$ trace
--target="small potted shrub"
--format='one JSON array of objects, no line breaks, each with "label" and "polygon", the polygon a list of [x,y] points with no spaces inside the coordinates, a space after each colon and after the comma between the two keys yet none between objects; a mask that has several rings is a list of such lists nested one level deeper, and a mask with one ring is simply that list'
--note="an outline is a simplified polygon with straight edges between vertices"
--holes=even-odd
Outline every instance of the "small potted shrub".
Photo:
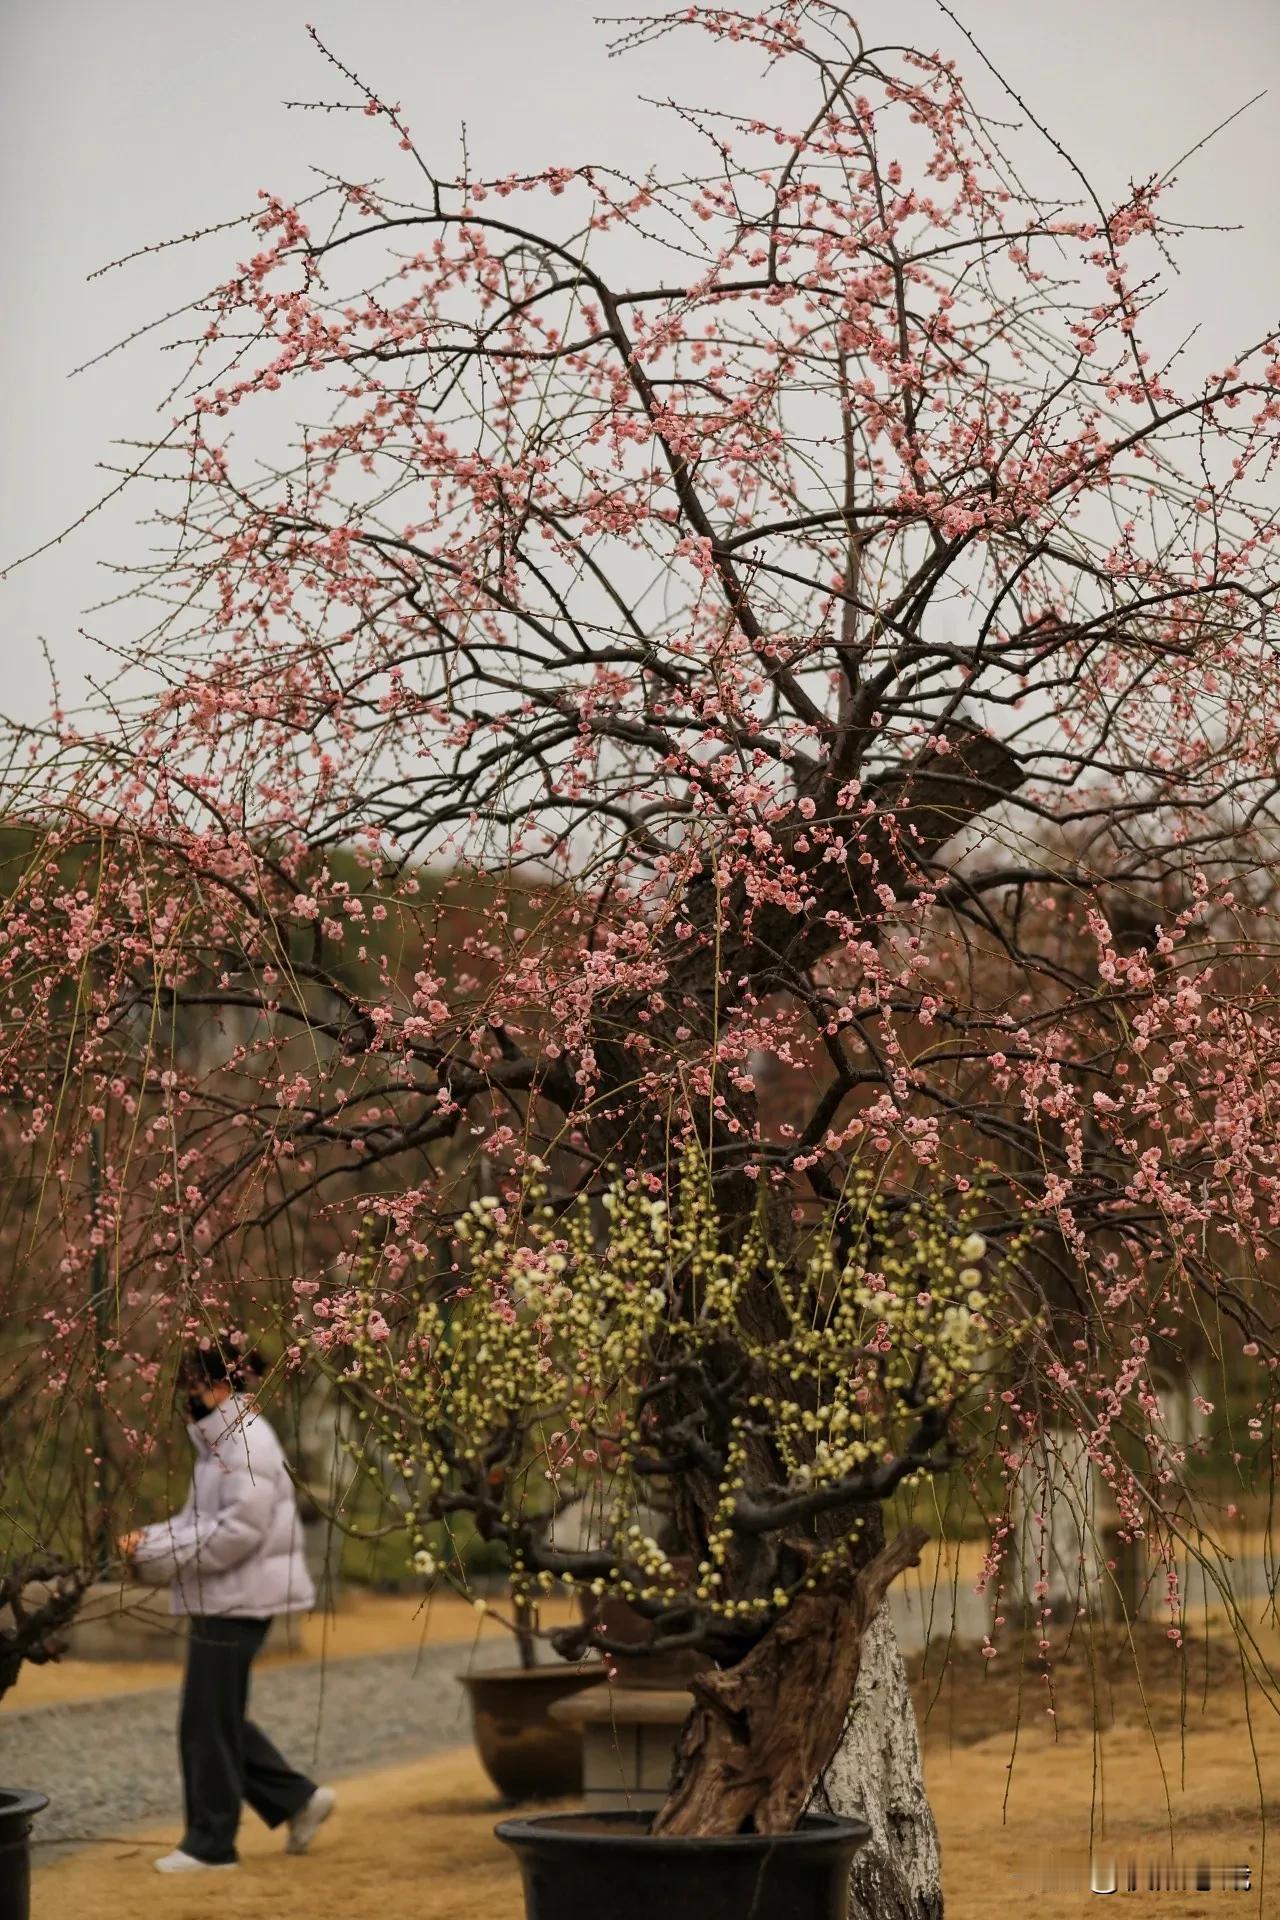
[{"label": "small potted shrub", "polygon": [[[536,1177],[503,1201],[475,1203],[457,1229],[464,1282],[447,1306],[429,1297],[393,1318],[376,1272],[366,1267],[341,1311],[356,1357],[343,1384],[361,1399],[373,1433],[422,1493],[418,1527],[462,1513],[507,1550],[516,1598],[529,1604],[559,1588],[597,1602],[614,1597],[649,1624],[652,1655],[694,1650],[709,1664],[688,1680],[693,1697],[665,1803],[655,1815],[551,1814],[501,1823],[497,1832],[520,1858],[531,1920],[582,1911],[627,1920],[662,1910],[805,1920],[844,1912],[851,1858],[869,1831],[862,1823],[806,1813],[813,1786],[837,1748],[857,1678],[864,1633],[894,1577],[917,1561],[926,1534],[909,1523],[885,1539],[886,1502],[957,1459],[956,1422],[973,1399],[998,1338],[989,1310],[1002,1276],[977,1226],[978,1195],[882,1195],[870,1175],[783,1253],[764,1206],[737,1245],[719,1216],[710,1169],[690,1147],[665,1191],[652,1180],[618,1178],[602,1196],[557,1205]],[[614,1643],[600,1614],[541,1632],[563,1656],[636,1654],[635,1639]],[[559,1544],[546,1505],[592,1486],[599,1515],[593,1544]],[[672,1551],[639,1524],[657,1486],[673,1506],[680,1551]]]}]

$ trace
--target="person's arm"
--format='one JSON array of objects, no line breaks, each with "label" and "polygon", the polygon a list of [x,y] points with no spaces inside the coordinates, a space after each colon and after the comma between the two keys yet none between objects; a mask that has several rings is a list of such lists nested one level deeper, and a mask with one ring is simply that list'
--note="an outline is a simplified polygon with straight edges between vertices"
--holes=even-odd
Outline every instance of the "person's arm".
[{"label": "person's arm", "polygon": [[227,1462],[217,1509],[202,1514],[191,1499],[179,1515],[145,1529],[133,1555],[133,1566],[144,1581],[161,1585],[175,1578],[184,1568],[197,1562],[202,1572],[225,1572],[250,1556],[266,1534],[273,1509],[273,1495],[269,1472],[254,1473],[242,1447],[238,1447],[234,1461]]},{"label": "person's arm", "polygon": [[194,1514],[195,1492],[194,1475],[189,1483],[186,1497],[181,1507],[166,1520],[127,1531],[118,1536],[117,1545],[121,1557],[139,1577],[163,1583],[169,1576],[149,1568],[144,1572],[138,1561],[145,1543],[155,1540],[165,1541],[188,1532]]}]

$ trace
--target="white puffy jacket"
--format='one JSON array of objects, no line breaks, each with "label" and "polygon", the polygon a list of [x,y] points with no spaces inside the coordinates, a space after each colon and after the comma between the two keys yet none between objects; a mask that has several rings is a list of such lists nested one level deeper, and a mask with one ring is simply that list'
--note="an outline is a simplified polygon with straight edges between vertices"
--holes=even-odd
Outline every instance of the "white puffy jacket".
[{"label": "white puffy jacket", "polygon": [[302,1528],[293,1487],[276,1433],[250,1400],[234,1395],[188,1429],[196,1455],[190,1492],[182,1509],[169,1519],[145,1528],[133,1559],[138,1577],[152,1585],[170,1584],[173,1613],[259,1618],[314,1608],[315,1590],[302,1553]]}]

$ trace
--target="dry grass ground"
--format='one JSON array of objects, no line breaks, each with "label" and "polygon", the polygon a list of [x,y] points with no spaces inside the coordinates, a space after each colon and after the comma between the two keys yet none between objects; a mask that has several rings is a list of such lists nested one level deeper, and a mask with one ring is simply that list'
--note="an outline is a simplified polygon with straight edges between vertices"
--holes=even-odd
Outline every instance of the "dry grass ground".
[{"label": "dry grass ground", "polygon": [[[988,1920],[992,1914],[1066,1920],[1098,1910],[1083,1881],[1075,1891],[1042,1892],[1041,1875],[1053,1865],[1085,1873],[1092,1829],[1100,1852],[1120,1859],[1250,1862],[1258,1884],[1269,1825],[1280,1805],[1280,1720],[1256,1688],[1245,1694],[1237,1657],[1223,1638],[1193,1649],[1187,1663],[1158,1634],[1143,1642],[1141,1682],[1120,1648],[1059,1648],[1049,1688],[1036,1665],[984,1664],[970,1651],[941,1668],[937,1657],[918,1683],[920,1702],[932,1701],[926,1723],[926,1771],[943,1838],[949,1920]],[[339,1812],[305,1860],[285,1858],[278,1838],[246,1820],[241,1871],[210,1881],[162,1880],[150,1872],[151,1856],[176,1838],[175,1827],[96,1846],[37,1874],[35,1920],[206,1920],[214,1906],[221,1920],[367,1920],[386,1912],[433,1920],[521,1920],[518,1876],[491,1833],[498,1810],[475,1758],[466,1751],[344,1782]],[[1181,1920],[1223,1914],[1223,1894],[1151,1894],[1142,1909]],[[1276,1871],[1262,1890],[1224,1910],[1280,1917],[1280,1852],[1272,1848]]]},{"label": "dry grass ground", "polygon": [[[145,1911],[149,1920],[205,1920],[214,1906],[221,1920],[368,1920],[382,1913],[409,1913],[430,1920],[520,1920],[522,1905],[514,1867],[491,1835],[497,1810],[478,1764],[468,1751],[344,1783],[339,1812],[310,1855],[298,1861],[281,1854],[279,1838],[247,1823],[240,1871],[210,1881],[165,1880],[150,1873],[150,1858],[175,1837],[173,1829],[121,1843],[105,1843],[36,1875],[35,1920],[128,1920]],[[928,1779],[943,1836],[949,1920],[985,1920],[999,1912],[1057,1920],[1098,1911],[1089,1892],[1042,1893],[1039,1875],[1051,1860],[1084,1868],[1095,1785],[1092,1743],[1080,1737],[1057,1742],[1039,1728],[1023,1734],[1011,1776],[1009,1738],[994,1737],[959,1750],[929,1742]],[[1106,1801],[1113,1811],[1104,1848],[1122,1858],[1161,1859],[1168,1853],[1170,1813],[1178,1858],[1261,1862],[1257,1777],[1239,1725],[1229,1724],[1186,1737],[1186,1785],[1181,1784],[1177,1750],[1159,1757],[1140,1729],[1121,1728],[1107,1738],[1104,1763]],[[1184,1920],[1221,1913],[1222,1894],[1160,1896],[1157,1911]],[[1280,1915],[1280,1897],[1269,1887],[1262,1896],[1226,1910]],[[1263,1765],[1274,1782],[1280,1762],[1280,1742],[1268,1728],[1261,1742]]]},{"label": "dry grass ground", "polygon": [[[949,1920],[978,1920],[1010,1903],[1011,1912],[1058,1920],[1097,1909],[1086,1879],[1091,1850],[1099,1861],[1138,1862],[1140,1888],[1150,1863],[1252,1867],[1254,1898],[1225,1909],[1280,1916],[1280,1853],[1269,1831],[1280,1810],[1280,1721],[1271,1687],[1247,1666],[1226,1624],[1219,1621],[1180,1650],[1158,1629],[1127,1635],[1056,1637],[1048,1663],[1031,1647],[1021,1663],[1011,1647],[989,1665],[973,1647],[917,1663],[916,1700],[924,1727],[928,1783],[943,1839]],[[1150,1894],[1145,1907],[1183,1920],[1222,1912],[1223,1892]],[[1258,1631],[1252,1658],[1276,1670],[1280,1635]],[[1044,1893],[1045,1875],[1074,1872],[1079,1891]]]}]

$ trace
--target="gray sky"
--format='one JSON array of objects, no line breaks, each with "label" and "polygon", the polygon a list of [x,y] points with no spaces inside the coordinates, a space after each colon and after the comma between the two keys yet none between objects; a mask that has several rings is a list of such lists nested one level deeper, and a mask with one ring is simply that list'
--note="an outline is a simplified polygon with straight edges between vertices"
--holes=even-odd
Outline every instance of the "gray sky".
[{"label": "gray sky", "polygon": [[[237,236],[193,254],[181,250],[86,285],[86,274],[127,250],[245,211],[260,186],[305,193],[312,162],[368,177],[389,170],[395,148],[366,120],[285,112],[282,100],[346,97],[305,36],[306,20],[386,98],[400,100],[424,152],[452,171],[463,118],[475,173],[595,160],[641,169],[677,135],[637,94],[725,102],[724,71],[709,44],[688,33],[625,61],[607,58],[607,32],[593,23],[600,0],[189,0],[4,0],[0,10],[0,258],[5,262],[0,347],[5,410],[0,489],[0,566],[58,533],[102,493],[113,440],[150,438],[173,362],[146,343],[71,381],[69,370],[143,322],[199,292],[237,258]],[[1111,199],[1122,196],[1127,178],[1159,171],[1262,88],[1271,94],[1187,167],[1173,211],[1187,222],[1243,223],[1242,234],[1187,236],[1161,328],[1170,338],[1203,321],[1196,355],[1214,367],[1280,321],[1280,230],[1275,203],[1280,164],[1280,0],[979,0],[958,0],[957,9],[996,64]],[[34,718],[48,703],[40,637],[49,644],[73,704],[95,659],[95,635],[123,628],[85,610],[112,590],[102,562],[143,553],[148,537],[131,506],[105,511],[48,554],[0,581],[0,712]],[[866,37],[956,52],[982,103],[1014,115],[932,0],[871,0],[856,11]]]}]

